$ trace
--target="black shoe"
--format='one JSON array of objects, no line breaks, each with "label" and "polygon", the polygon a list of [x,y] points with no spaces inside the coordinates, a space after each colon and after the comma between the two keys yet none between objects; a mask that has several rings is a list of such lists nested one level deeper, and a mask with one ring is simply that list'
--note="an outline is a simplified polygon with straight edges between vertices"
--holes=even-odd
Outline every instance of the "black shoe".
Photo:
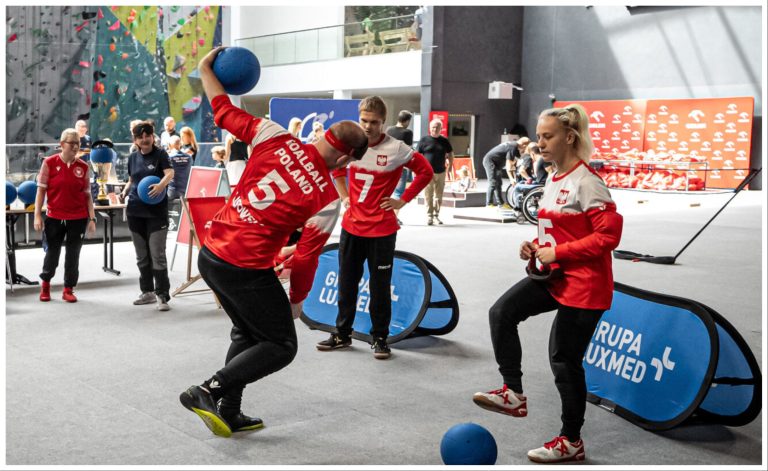
[{"label": "black shoe", "polygon": [[323,351],[328,351],[341,348],[350,347],[352,342],[350,336],[344,336],[337,334],[331,334],[329,338],[316,344],[316,349]]},{"label": "black shoe", "polygon": [[241,411],[232,417],[226,417],[222,416],[230,426],[232,432],[239,432],[256,430],[264,428],[263,419],[246,416]]},{"label": "black shoe", "polygon": [[192,386],[180,395],[180,402],[186,408],[194,412],[203,420],[206,425],[215,435],[225,437],[231,437],[232,430],[225,420],[219,413],[215,402],[211,394],[206,390],[199,386]]},{"label": "black shoe", "polygon": [[374,351],[374,357],[377,359],[388,359],[391,355],[391,351],[388,346],[385,338],[375,338],[373,343],[371,347]]}]

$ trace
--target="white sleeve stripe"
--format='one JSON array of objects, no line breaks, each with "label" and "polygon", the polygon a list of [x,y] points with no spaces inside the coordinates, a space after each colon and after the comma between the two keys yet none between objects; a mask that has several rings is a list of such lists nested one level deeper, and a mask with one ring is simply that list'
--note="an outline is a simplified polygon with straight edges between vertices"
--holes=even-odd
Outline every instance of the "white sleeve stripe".
[{"label": "white sleeve stripe", "polygon": [[257,132],[250,144],[252,148],[261,143],[272,138],[288,133],[289,132],[279,125],[269,120],[264,119],[259,125]]},{"label": "white sleeve stripe", "polygon": [[322,232],[327,233],[331,233],[335,226],[339,215],[341,204],[340,199],[336,199],[321,210],[309,219],[307,221],[305,226],[315,226]]}]

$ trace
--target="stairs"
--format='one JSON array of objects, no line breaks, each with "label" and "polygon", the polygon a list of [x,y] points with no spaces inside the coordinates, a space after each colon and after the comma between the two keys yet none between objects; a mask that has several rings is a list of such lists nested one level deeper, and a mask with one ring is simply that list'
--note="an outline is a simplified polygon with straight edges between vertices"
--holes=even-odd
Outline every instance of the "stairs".
[{"label": "stairs", "polygon": [[[461,192],[454,192],[446,189],[443,193],[442,207],[464,208],[469,207],[484,207],[486,195],[485,191],[477,191],[471,190],[465,193]],[[425,199],[422,193],[417,199],[417,203],[421,205],[425,205]]]}]

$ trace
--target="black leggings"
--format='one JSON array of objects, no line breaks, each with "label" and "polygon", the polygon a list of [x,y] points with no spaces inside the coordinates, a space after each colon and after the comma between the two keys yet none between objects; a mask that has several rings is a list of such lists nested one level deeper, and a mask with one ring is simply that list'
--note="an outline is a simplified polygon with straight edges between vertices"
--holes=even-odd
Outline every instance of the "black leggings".
[{"label": "black leggings", "polygon": [[40,277],[43,281],[50,282],[54,275],[58,266],[62,246],[66,240],[66,246],[64,276],[64,286],[68,288],[74,288],[77,284],[79,277],[79,258],[89,218],[70,220],[63,220],[46,217],[44,223],[45,238],[48,247],[44,258],[43,267]]},{"label": "black leggings", "polygon": [[513,391],[523,393],[521,363],[522,351],[517,328],[519,323],[532,316],[546,312],[557,310],[550,333],[549,344],[550,365],[555,377],[555,383],[560,395],[562,410],[561,416],[562,424],[561,434],[574,441],[579,439],[586,408],[586,388],[585,375],[582,362],[593,333],[604,311],[574,308],[561,305],[551,296],[544,283],[525,278],[513,286],[498,299],[489,312],[491,335],[495,357],[505,384]]},{"label": "black leggings", "polygon": [[221,259],[205,247],[199,252],[198,265],[200,274],[215,294],[233,324],[230,336],[231,342],[224,367],[216,373],[221,383],[227,408],[234,408],[233,403],[239,404],[245,386],[281,369],[290,364],[297,352],[297,338],[288,298],[273,269],[249,269],[237,267]]},{"label": "black leggings", "polygon": [[389,326],[391,319],[391,280],[396,238],[396,234],[380,237],[364,237],[356,236],[342,229],[340,237],[339,254],[339,292],[337,324],[337,332],[347,337],[351,334],[356,313],[359,283],[364,273],[364,265],[367,259],[370,277],[369,283],[370,297],[369,310],[372,324],[370,335],[375,338],[387,338],[389,334]]}]

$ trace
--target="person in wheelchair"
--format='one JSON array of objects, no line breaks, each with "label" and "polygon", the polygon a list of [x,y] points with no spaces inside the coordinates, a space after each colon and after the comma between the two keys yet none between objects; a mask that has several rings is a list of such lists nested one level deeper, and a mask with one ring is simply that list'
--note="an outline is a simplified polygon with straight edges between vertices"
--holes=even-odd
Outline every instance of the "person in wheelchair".
[{"label": "person in wheelchair", "polygon": [[515,185],[510,203],[515,211],[517,212],[518,222],[526,222],[524,219],[521,221],[522,200],[530,190],[543,186],[546,181],[548,175],[552,169],[551,163],[543,161],[540,149],[536,143],[532,142],[528,146],[525,154],[530,156],[531,160],[532,176],[524,164],[521,168],[520,174],[523,179]]}]

